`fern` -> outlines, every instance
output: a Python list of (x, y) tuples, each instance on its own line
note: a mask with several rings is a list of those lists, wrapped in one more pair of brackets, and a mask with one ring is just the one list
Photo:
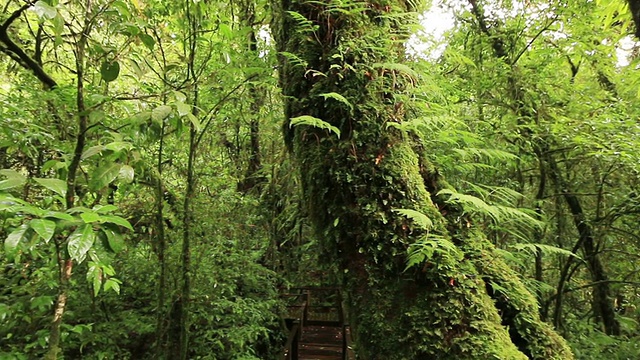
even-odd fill
[(286, 11), (286, 13), (292, 17), (297, 23), (298, 21), (299, 30), (303, 32), (312, 32), (317, 30), (319, 26), (318, 25), (314, 25), (312, 21), (306, 18), (306, 17), (299, 13), (294, 11)]
[(282, 51), (284, 52), (279, 52), (279, 54), (287, 59), (289, 63), (290, 63), (295, 66), (301, 66), (305, 68), (306, 68), (308, 64), (307, 62), (296, 55), (292, 53)]
[(419, 226), (422, 230), (428, 230), (432, 228), (433, 224), (431, 220), (424, 214), (418, 211), (409, 209), (394, 209), (393, 211), (410, 219)]
[(437, 266), (439, 269), (446, 268), (460, 261), (464, 258), (464, 254), (449, 240), (441, 236), (432, 234), (428, 234), (417, 242), (410, 245), (408, 252), (407, 263), (405, 271), (412, 267), (434, 259), (437, 255), (440, 258)]
[(470, 147), (466, 147), (462, 149), (453, 149), (453, 151), (460, 155), (463, 160), (473, 159), (484, 158), (488, 160), (497, 160), (501, 161), (514, 160), (518, 158), (516, 155), (506, 151), (496, 149), (478, 148)]
[(445, 268), (463, 259), (464, 255), (451, 241), (439, 235), (429, 233), (429, 230), (433, 228), (433, 223), (429, 217), (418, 211), (410, 209), (394, 209), (393, 211), (412, 220), (414, 223), (427, 232), (424, 236), (415, 243), (409, 246), (405, 271), (415, 266), (438, 257), (438, 268)]
[(413, 79), (419, 79), (419, 74), (407, 65), (399, 63), (376, 63), (371, 66), (375, 69), (384, 69), (392, 71), (395, 71), (399, 73), (403, 73), (407, 75)]
[(337, 135), (338, 138), (340, 138), (341, 134), (340, 130), (336, 127), (320, 119), (312, 116), (306, 115), (290, 118), (290, 127), (301, 125), (305, 125), (327, 130)]
[(327, 93), (319, 94), (319, 96), (322, 96), (325, 100), (330, 98), (335, 100), (345, 105), (352, 111), (354, 108), (352, 104), (343, 96), (342, 95), (335, 92), (329, 92), (331, 93)]
[(476, 196), (462, 194), (450, 189), (443, 189), (436, 195), (448, 195), (450, 196), (447, 202), (462, 205), (465, 210), (469, 212), (488, 216), (498, 223), (505, 221), (514, 221), (530, 227), (539, 227), (543, 226), (540, 222), (524, 211), (520, 209), (508, 206), (498, 205), (491, 205)]
[(566, 256), (570, 257), (571, 256), (576, 258), (580, 260), (584, 260), (580, 256), (568, 250), (549, 245), (536, 243), (520, 243), (510, 246), (514, 249), (518, 251), (525, 251), (530, 253), (533, 255), (537, 254), (538, 250), (545, 254), (552, 254)]
[(444, 128), (452, 125), (452, 121), (457, 121), (447, 116), (431, 116), (429, 117), (422, 117), (413, 119), (400, 123), (388, 122), (386, 126), (389, 127), (393, 127), (408, 133), (409, 132), (424, 136), (425, 138), (429, 138), (438, 133)]

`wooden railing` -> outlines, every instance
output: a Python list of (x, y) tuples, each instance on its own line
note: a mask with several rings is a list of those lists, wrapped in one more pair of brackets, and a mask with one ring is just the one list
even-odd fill
[(298, 347), (300, 339), (302, 336), (303, 329), (306, 325), (308, 313), (308, 309), (310, 298), (309, 292), (302, 292), (298, 293), (290, 293), (280, 295), (286, 298), (292, 298), (293, 304), (287, 306), (289, 312), (288, 316), (285, 320), (285, 324), (288, 330), (288, 337), (281, 358), (283, 360), (298, 360)]
[[(296, 288), (290, 288), (288, 293), (281, 295), (284, 297), (293, 298), (294, 304), (288, 306), (289, 314), (286, 320), (287, 324), (288, 334), (287, 342), (284, 347), (281, 359), (286, 360), (298, 360), (298, 347), (300, 339), (306, 326), (314, 325), (342, 327), (342, 360), (354, 360), (355, 356), (352, 346), (351, 331), (345, 311), (342, 305), (343, 300), (342, 295), (339, 289), (334, 287), (298, 287)], [(335, 303), (331, 305), (316, 305), (311, 303), (311, 292), (330, 294), (327, 297), (335, 296)], [(331, 313), (332, 308), (337, 311), (337, 320), (329, 320), (310, 317), (309, 313), (315, 314), (322, 313)]]
[(289, 331), (287, 342), (285, 345), (283, 353), (281, 359), (284, 360), (298, 360), (298, 346), (301, 336), (301, 323), (297, 321), (292, 324), (292, 326)]
[(341, 316), (343, 324), (342, 327), (343, 340), (342, 355), (343, 353), (342, 360), (355, 360), (355, 354), (353, 350), (353, 347), (351, 334), (351, 330), (349, 322), (347, 321), (348, 317), (346, 313), (346, 309), (342, 308), (342, 303), (340, 309), (342, 316)]

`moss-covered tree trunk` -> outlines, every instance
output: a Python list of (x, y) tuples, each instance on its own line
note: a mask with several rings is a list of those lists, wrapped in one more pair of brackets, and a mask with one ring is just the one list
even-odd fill
[[(539, 319), (535, 299), (524, 287), (515, 273), (504, 264), (484, 236), (455, 209), (449, 208), (434, 196), (443, 183), (423, 156), (428, 147), (387, 125), (403, 121), (405, 106), (398, 97), (414, 80), (401, 62), (404, 56), (403, 44), (407, 36), (406, 24), (414, 23), (415, 3), (408, 1), (370, 1), (366, 2), (275, 0), (274, 31), (281, 56), (281, 84), (286, 100), (285, 137), (301, 172), (304, 195), (314, 227), (322, 239), (326, 258), (339, 264), (344, 276), (344, 288), (348, 298), (358, 355), (364, 359), (571, 359), (572, 355), (563, 340)], [(437, 253), (422, 263), (405, 271), (407, 250), (410, 244), (424, 240), (429, 235), (456, 244), (454, 249)], [(396, 209), (413, 209), (427, 215), (433, 224), (429, 234), (413, 221), (398, 214)], [(291, 118), (297, 118), (295, 126), (291, 126)]]

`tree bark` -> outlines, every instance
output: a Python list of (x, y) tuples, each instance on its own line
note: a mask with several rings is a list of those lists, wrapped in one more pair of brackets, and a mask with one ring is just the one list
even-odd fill
[(640, 38), (640, 0), (628, 0), (629, 7), (632, 15), (632, 17), (636, 27), (635, 30), (635, 35), (639, 40)]
[[(76, 185), (77, 175), (86, 141), (86, 133), (89, 121), (84, 98), (84, 81), (85, 51), (91, 29), (90, 17), (92, 5), (91, 0), (85, 0), (85, 22), (76, 44), (75, 54), (76, 60), (76, 103), (78, 118), (78, 127), (74, 154), (69, 166), (66, 182), (67, 186), (67, 191), (65, 199), (67, 211), (75, 206), (76, 198)], [(74, 264), (65, 248), (67, 241), (56, 240), (56, 253), (59, 265), (58, 293), (54, 309), (54, 314), (49, 339), (48, 350), (44, 358), (48, 360), (56, 360), (61, 350), (60, 344), (62, 319), (65, 312), (69, 294), (69, 282)], [(54, 86), (41, 80), (46, 85)]]
[[(245, 193), (255, 189), (259, 191), (265, 181), (265, 177), (260, 174), (262, 168), (262, 164), (260, 142), (260, 112), (264, 102), (265, 92), (260, 86), (253, 83), (248, 83), (247, 87), (250, 94), (250, 109), (249, 138), (250, 138), (248, 162), (244, 177), (238, 184), (238, 190)], [(254, 61), (259, 61), (259, 55), (255, 25), (256, 20), (255, 7), (253, 0), (243, 4), (243, 12), (242, 25), (251, 29), (248, 36), (248, 57)]]
[[(620, 325), (616, 318), (613, 298), (609, 284), (609, 279), (600, 259), (595, 241), (592, 227), (588, 222), (578, 198), (570, 189), (568, 184), (562, 176), (554, 159), (549, 154), (548, 159), (550, 170), (550, 175), (557, 184), (560, 189), (574, 220), (574, 223), (579, 235), (578, 243), (584, 251), (585, 257), (593, 282), (598, 283), (602, 285), (594, 287), (592, 304), (596, 319), (602, 322), (606, 334), (611, 335), (620, 335), (621, 332)], [(558, 298), (562, 297), (562, 288), (559, 287)], [(559, 321), (559, 316), (555, 315), (555, 320)], [(560, 310), (556, 309), (557, 314)]]
[[(363, 359), (571, 359), (572, 355), (564, 341), (539, 319), (535, 299), (525, 288), (514, 271), (504, 264), (484, 236), (457, 210), (434, 195), (446, 185), (426, 159), (424, 145), (386, 124), (404, 121), (404, 104), (398, 96), (415, 81), (398, 64), (404, 57), (403, 41), (409, 36), (405, 24), (414, 21), (408, 11), (418, 10), (404, 1), (373, 1), (340, 5), (330, 1), (282, 0), (274, 4), (276, 11), (273, 29), (281, 56), (280, 79), (285, 99), (285, 139), (300, 169), (304, 197), (314, 229), (322, 240), (324, 257), (338, 264), (341, 271), (358, 353)], [(465, 254), (460, 261), (447, 261), (446, 250), (405, 271), (408, 246), (435, 235), (455, 243), (455, 251)], [(397, 214), (396, 209), (413, 209), (426, 214), (434, 225), (428, 233), (412, 221)], [(300, 125), (291, 127), (289, 118), (311, 116), (319, 127)], [(335, 127), (332, 132), (325, 130), (329, 125)]]

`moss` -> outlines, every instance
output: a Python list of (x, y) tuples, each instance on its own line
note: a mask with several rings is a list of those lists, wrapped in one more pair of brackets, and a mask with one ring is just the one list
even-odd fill
[(513, 342), (517, 344), (520, 349), (532, 359), (569, 359), (574, 358), (565, 340), (554, 331), (549, 324), (540, 321), (537, 301), (533, 295), (527, 290), (515, 271), (510, 268), (501, 258), (483, 234), (475, 230), (470, 230), (465, 235), (465, 244), (462, 248), (465, 252), (487, 284), (488, 291), (492, 296), (502, 316), (503, 324), (509, 327)]
[[(433, 195), (443, 185), (434, 168), (419, 155), (420, 143), (387, 126), (388, 121), (403, 121), (395, 94), (412, 85), (409, 78), (380, 64), (400, 62), (405, 51), (400, 40), (406, 37), (407, 17), (401, 12), (409, 6), (403, 1), (342, 2), (344, 8), (336, 10), (335, 2), (282, 0), (277, 5), (279, 21), (273, 23), (280, 52), (293, 53), (302, 60), (303, 67), (281, 56), (280, 82), (286, 97), (286, 118), (304, 115), (314, 116), (340, 129), (342, 136), (338, 138), (325, 130), (306, 126), (289, 127), (285, 121), (286, 137), (300, 171), (304, 197), (315, 230), (321, 239), (325, 260), (340, 264), (359, 356), (365, 359), (526, 359), (527, 348), (519, 349), (502, 320), (493, 300), (488, 293), (479, 262), (483, 259), (484, 245), (469, 245), (476, 241), (474, 237), (458, 242), (460, 249), (472, 251), (467, 261), (445, 262), (430, 258), (421, 266), (405, 270), (409, 245), (425, 239), (427, 231), (406, 218), (395, 214), (394, 209), (414, 209), (426, 214), (435, 225), (429, 232), (450, 240), (450, 232), (459, 236), (458, 223), (449, 221), (440, 213), (455, 214), (457, 209), (445, 209)], [(556, 344), (552, 333), (531, 345), (531, 349)], [(349, 104), (324, 97), (325, 93), (339, 93)], [(513, 321), (519, 328), (528, 329), (529, 316)], [(308, 21), (298, 21), (283, 10), (292, 11), (305, 17)], [(529, 309), (531, 304), (525, 303), (516, 305)], [(555, 357), (555, 347), (548, 351)], [(316, 30), (308, 31), (310, 23)]]

